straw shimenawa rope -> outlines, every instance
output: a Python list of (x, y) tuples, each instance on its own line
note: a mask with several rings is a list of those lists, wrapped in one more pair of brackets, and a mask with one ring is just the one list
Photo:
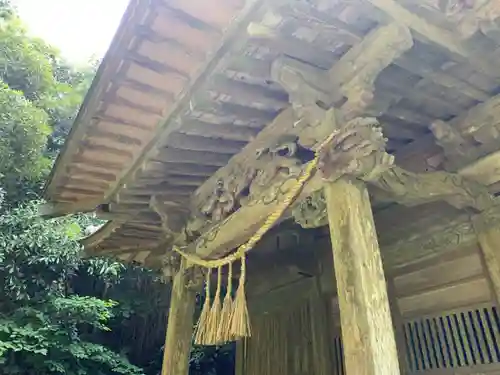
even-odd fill
[[(265, 234), (279, 219), (295, 200), (305, 184), (311, 177), (319, 162), (319, 153), (333, 138), (338, 132), (334, 132), (317, 147), (314, 159), (308, 162), (296, 182), (285, 195), (285, 197), (272, 214), (268, 216), (264, 223), (248, 241), (242, 245), (233, 253), (219, 259), (211, 260), (205, 260), (194, 254), (190, 254), (174, 246), (173, 250), (177, 252), (190, 263), (207, 269), (205, 286), (206, 292), (205, 300), (196, 330), (195, 343), (202, 345), (215, 345), (251, 336), (251, 331), (245, 292), (246, 270), (246, 255)], [(232, 298), (232, 263), (241, 259), (241, 269), (238, 287), (234, 300)], [(228, 266), (228, 288), (221, 308), (221, 294), (222, 270), (223, 266)], [(217, 281), (217, 288), (213, 303), (210, 298), (210, 277), (213, 269), (217, 269), (218, 274)]]

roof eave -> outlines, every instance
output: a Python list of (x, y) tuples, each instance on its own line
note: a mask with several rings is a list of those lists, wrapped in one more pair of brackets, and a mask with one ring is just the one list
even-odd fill
[[(120, 22), (119, 26), (90, 86), (76, 117), (62, 149), (57, 157), (44, 188), (43, 196), (50, 202), (53, 200), (53, 195), (59, 181), (64, 170), (67, 159), (70, 158), (70, 154), (73, 149), (76, 142), (80, 141), (81, 135), (85, 132), (91, 121), (89, 117), (93, 115), (99, 103), (100, 97), (103, 93), (110, 79), (110, 75), (114, 74), (116, 65), (120, 63), (121, 59), (120, 51), (125, 49), (129, 41), (126, 35), (129, 30), (133, 28), (134, 23), (129, 21), (147, 9), (149, 2), (142, 0), (131, 0)], [(91, 211), (96, 207), (95, 200), (92, 202), (78, 202), (77, 204), (59, 203), (50, 203), (46, 205), (42, 205), (40, 209), (49, 216), (58, 216), (81, 211)], [(102, 196), (99, 200), (105, 199)]]

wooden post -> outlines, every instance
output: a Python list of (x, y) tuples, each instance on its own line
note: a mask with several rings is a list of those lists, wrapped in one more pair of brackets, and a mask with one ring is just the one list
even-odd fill
[(346, 371), (347, 375), (396, 375), (400, 373), (396, 346), (381, 258), (368, 194), (364, 184), (341, 179), (334, 182), (325, 182), (324, 190), (326, 199), (339, 301)]
[(405, 337), (404, 330), (404, 322), (398, 304), (395, 285), (394, 284), (394, 277), (390, 277), (386, 279), (387, 285), (387, 291), (392, 319), (393, 321), (394, 330), (399, 362), (400, 371), (402, 375), (408, 374), (410, 371), (407, 354), (407, 350)]
[(185, 270), (185, 261), (182, 259), (180, 269), (174, 277), (172, 291), (166, 336), (164, 350), (163, 363), (161, 375), (187, 375), (189, 370), (189, 359), (192, 340), (193, 328), (193, 317), (196, 299), (196, 292), (187, 287), (188, 279)]
[(235, 366), (235, 375), (243, 375), (245, 372), (245, 364), (246, 356), (245, 358), (246, 344), (246, 339), (245, 339), (237, 342), (236, 341)]
[(495, 226), (484, 228), (480, 226), (476, 225), (476, 231), (480, 247), (487, 270), (488, 275), (494, 294), (494, 301), (497, 307), (499, 306), (500, 298), (500, 226)]

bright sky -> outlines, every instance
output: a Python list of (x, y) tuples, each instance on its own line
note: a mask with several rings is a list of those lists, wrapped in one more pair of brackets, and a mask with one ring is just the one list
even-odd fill
[(32, 34), (44, 39), (49, 43), (61, 50), (63, 56), (75, 62), (86, 62), (91, 56), (102, 57), (106, 51), (112, 39), (129, 0), (13, 0), (12, 3), (17, 6), (21, 17), (28, 26)]

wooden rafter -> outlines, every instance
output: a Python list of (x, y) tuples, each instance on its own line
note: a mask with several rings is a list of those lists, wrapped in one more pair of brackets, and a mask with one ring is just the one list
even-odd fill
[[(373, 83), (377, 75), (396, 58), (412, 46), (411, 38), (407, 30), (397, 25), (393, 24), (388, 26), (384, 26), (368, 35), (366, 40), (359, 44), (370, 46), (365, 50), (357, 46), (353, 52), (348, 54), (333, 66), (330, 71), (340, 73), (344, 70), (349, 70), (350, 74), (343, 75), (343, 81), (333, 74), (335, 85), (350, 99), (343, 105), (344, 115), (351, 116), (358, 106), (364, 108), (363, 103), (366, 90), (373, 90)], [(302, 139), (302, 143), (311, 146), (328, 136), (337, 127), (329, 123), (337, 116), (334, 112), (329, 114), (324, 124), (315, 127), (312, 131), (307, 131), (308, 125), (296, 123), (291, 108), (281, 114), (273, 123), (262, 131), (253, 142), (203, 185), (197, 190), (196, 197), (200, 202), (206, 202), (218, 180), (232, 175), (234, 170), (241, 174), (243, 166), (255, 162), (255, 150), (269, 145), (270, 139), (275, 138), (277, 134), (282, 134), (293, 130)], [(195, 252), (202, 256), (210, 256), (216, 253), (225, 253), (241, 243), (253, 233), (280, 202), (275, 199), (269, 203), (244, 206), (230, 216), (221, 224), (225, 228), (231, 227), (230, 231), (221, 229), (219, 224), (214, 226), (192, 245), (190, 251)], [(301, 196), (305, 197), (321, 187), (321, 179), (315, 175), (302, 191)], [(309, 104), (315, 105), (316, 100), (321, 100), (331, 94), (314, 88), (308, 90), (315, 99)], [(299, 79), (313, 80), (313, 87), (321, 86), (321, 76), (315, 77), (314, 72)], [(301, 83), (294, 94), (290, 93), (292, 102), (299, 99), (293, 96), (298, 94), (302, 99), (303, 89), (307, 90), (307, 84)], [(284, 73), (288, 71), (285, 64)], [(205, 238), (212, 238), (208, 242)], [(353, 65), (356, 69), (351, 71)], [(327, 80), (327, 75), (322, 77)]]
[[(379, 187), (385, 185), (384, 189), (389, 190), (392, 199), (399, 200), (407, 204), (415, 204), (422, 203), (421, 199), (427, 195), (426, 201), (444, 198), (457, 207), (467, 206), (482, 210), (494, 203), (492, 198), (483, 187), (459, 176), (448, 175), (441, 173), (419, 176), (402, 170), (396, 167), (389, 170), (375, 185)], [(404, 35), (404, 29), (400, 31), (399, 26), (390, 25), (380, 29), (379, 37), (381, 42), (377, 39), (377, 30), (368, 36), (365, 42), (370, 48), (353, 47), (353, 51), (347, 54), (332, 68), (330, 72), (350, 70), (341, 74), (333, 75), (337, 86), (349, 99), (343, 108), (344, 114), (357, 110), (362, 112), (371, 103), (363, 104), (360, 110), (355, 107), (365, 100), (363, 95), (370, 94), (375, 78), (381, 72), (381, 67), (370, 66), (374, 60), (381, 64), (382, 69), (394, 60), (400, 57), (401, 53), (388, 54), (386, 50), (391, 44), (387, 39), (389, 35), (396, 40)], [(257, 229), (278, 203), (274, 200), (272, 204), (244, 206), (228, 217), (222, 223), (213, 225), (189, 250), (203, 256), (207, 257), (226, 252), (243, 242), (247, 238)], [(202, 200), (206, 196), (202, 192), (214, 184), (215, 180), (222, 178), (224, 169), (230, 171), (239, 159), (235, 158), (219, 173), (214, 176), (197, 191), (197, 197)], [(265, 129), (248, 148), (255, 150), (259, 141), (267, 144), (261, 140), (267, 138), (274, 132), (287, 130), (283, 125), (272, 125)], [(304, 188), (300, 197), (308, 196), (314, 191), (320, 189), (322, 185), (319, 176), (314, 176)], [(317, 138), (324, 137), (336, 127), (325, 127), (315, 129)], [(295, 97), (290, 93), (292, 101), (304, 99), (300, 96), (305, 94), (302, 86), (296, 94), (300, 97)], [(402, 192), (411, 187), (413, 177), (420, 187), (413, 189), (413, 193)], [(375, 56), (384, 50), (384, 60), (379, 60)], [(316, 97), (310, 104), (330, 93), (324, 93)], [(459, 196), (463, 194), (464, 201), (452, 192), (456, 188)], [(399, 48), (403, 50), (410, 48), (411, 43)], [(387, 182), (392, 180), (392, 176), (398, 176), (394, 181), (396, 185)], [(343, 77), (345, 81), (338, 83), (338, 77)], [(456, 184), (458, 180), (463, 185), (463, 189)], [(442, 193), (435, 195), (436, 188)], [(403, 190), (396, 186), (401, 183)], [(264, 195), (272, 193), (265, 191)], [(399, 199), (397, 194), (402, 194)], [(308, 110), (306, 106), (305, 116)], [(426, 182), (432, 182), (429, 186)], [(238, 157), (243, 158), (243, 154)]]
[(430, 42), (434, 43), (461, 59), (469, 62), (479, 71), (491, 77), (500, 78), (500, 73), (497, 64), (489, 60), (487, 53), (479, 54), (477, 47), (474, 49), (466, 42), (460, 39), (457, 35), (446, 29), (437, 26), (414, 14), (394, 0), (366, 0), (387, 14), (393, 20), (408, 27)]
[[(434, 138), (424, 135), (429, 124), (441, 116), (448, 118), (478, 101), (485, 101), (493, 91), (494, 81), (491, 85), (483, 83), (492, 74), (490, 61), (477, 66), (479, 57), (474, 60), (473, 73), (465, 55), (485, 47), (480, 44), (473, 48), (450, 28), (451, 23), (439, 25), (439, 17), (427, 17), (429, 13), (416, 11), (408, 17), (412, 1), (370, 0), (377, 10), (362, 0), (357, 7), (349, 2), (317, 2), (290, 6), (287, 2), (279, 2), (277, 14), (281, 19), (278, 32), (245, 35), (243, 28), (248, 20), (270, 25), (269, 19), (259, 18), (266, 14), (267, 5), (255, 12), (234, 29), (238, 35), (222, 40), (220, 31), (204, 23), (201, 29), (192, 29), (173, 17), (172, 9), (162, 6), (158, 15), (169, 17), (177, 28), (164, 26), (158, 17), (150, 17), (152, 23), (138, 27), (143, 31), (130, 46), (130, 54), (112, 80), (113, 86), (105, 95), (107, 103), (91, 122), (92, 136), (85, 150), (93, 154), (80, 153), (67, 169), (74, 178), (62, 180), (57, 189), (65, 190), (64, 195), (54, 195), (60, 202), (54, 214), (93, 207), (102, 202), (99, 192), (115, 185), (118, 174), (124, 171), (122, 160), (140, 158), (143, 163), (133, 165), (133, 171), (122, 175), (120, 192), (112, 196), (113, 208), (106, 217), (130, 218), (135, 210), (148, 210), (149, 195), (164, 192), (164, 199), (185, 204), (188, 190), (198, 187), (247, 143), (255, 140), (268, 119), (274, 116), (274, 111), (286, 105), (286, 94), (273, 80), (271, 70), (273, 59), (283, 53), (302, 58), (306, 64), (327, 68), (350, 48), (341, 60), (335, 79), (343, 80), (326, 95), (334, 95), (333, 91), (351, 98), (357, 103), (367, 94), (366, 101), (371, 103), (371, 108), (364, 108), (369, 115), (381, 117), (384, 133), (390, 137), (387, 147), (396, 153), (399, 165), (401, 150), (405, 144), (417, 139), (411, 146), (417, 150), (425, 142), (425, 152)], [(160, 81), (144, 81), (148, 69), (159, 74), (175, 73), (175, 85), (188, 78), (187, 72), (201, 68), (207, 56), (199, 49), (203, 43), (224, 43), (228, 40), (230, 44), (220, 47), (226, 52), (216, 56), (217, 63), (209, 64), (212, 71), (201, 74), (198, 88), (182, 94), (185, 112), (180, 111), (170, 119), (166, 136), (152, 140), (152, 136), (164, 130), (154, 128), (164, 102), (171, 106), (175, 97), (159, 87)], [(372, 33), (388, 22), (395, 34), (408, 35), (417, 41), (409, 52), (395, 58), (383, 53), (390, 65), (381, 76), (372, 75), (360, 59), (356, 65), (349, 58), (378, 47), (368, 39)], [(212, 193), (218, 174), (203, 185), (194, 197), (196, 205)], [(262, 142), (251, 143), (243, 163), (251, 161), (256, 148), (267, 147), (272, 133), (263, 133)], [(496, 159), (491, 156), (481, 161), (482, 183)], [(438, 149), (433, 160), (428, 162), (438, 169), (441, 156)], [(130, 69), (141, 69), (145, 77), (128, 76)], [(492, 1), (484, 1), (488, 4), (488, 15), (479, 15), (486, 20), (492, 17)], [(113, 243), (118, 244), (122, 232), (118, 230), (111, 235)], [(463, 175), (473, 179), (477, 177), (468, 165)], [(338, 12), (323, 12), (321, 6), (338, 7)], [(377, 91), (374, 98), (369, 97), (373, 83), (376, 77)], [(405, 78), (411, 78), (413, 90), (406, 90)], [(95, 198), (80, 204), (82, 195)], [(422, 167), (427, 167), (426, 158), (419, 155)], [(275, 132), (287, 133), (290, 129), (284, 126)], [(179, 65), (189, 54), (193, 59)], [(446, 30), (436, 39), (431, 35)], [(318, 139), (330, 132), (323, 129)], [(96, 156), (109, 153), (113, 158)], [(436, 59), (426, 49), (436, 52)], [(197, 96), (202, 91), (211, 95)], [(139, 156), (143, 150), (149, 150), (145, 155)], [(147, 219), (146, 225), (156, 226)], [(183, 35), (173, 35), (182, 29)], [(363, 80), (363, 73), (371, 78)], [(348, 70), (355, 66), (354, 74)], [(237, 175), (238, 169), (229, 172)]]

